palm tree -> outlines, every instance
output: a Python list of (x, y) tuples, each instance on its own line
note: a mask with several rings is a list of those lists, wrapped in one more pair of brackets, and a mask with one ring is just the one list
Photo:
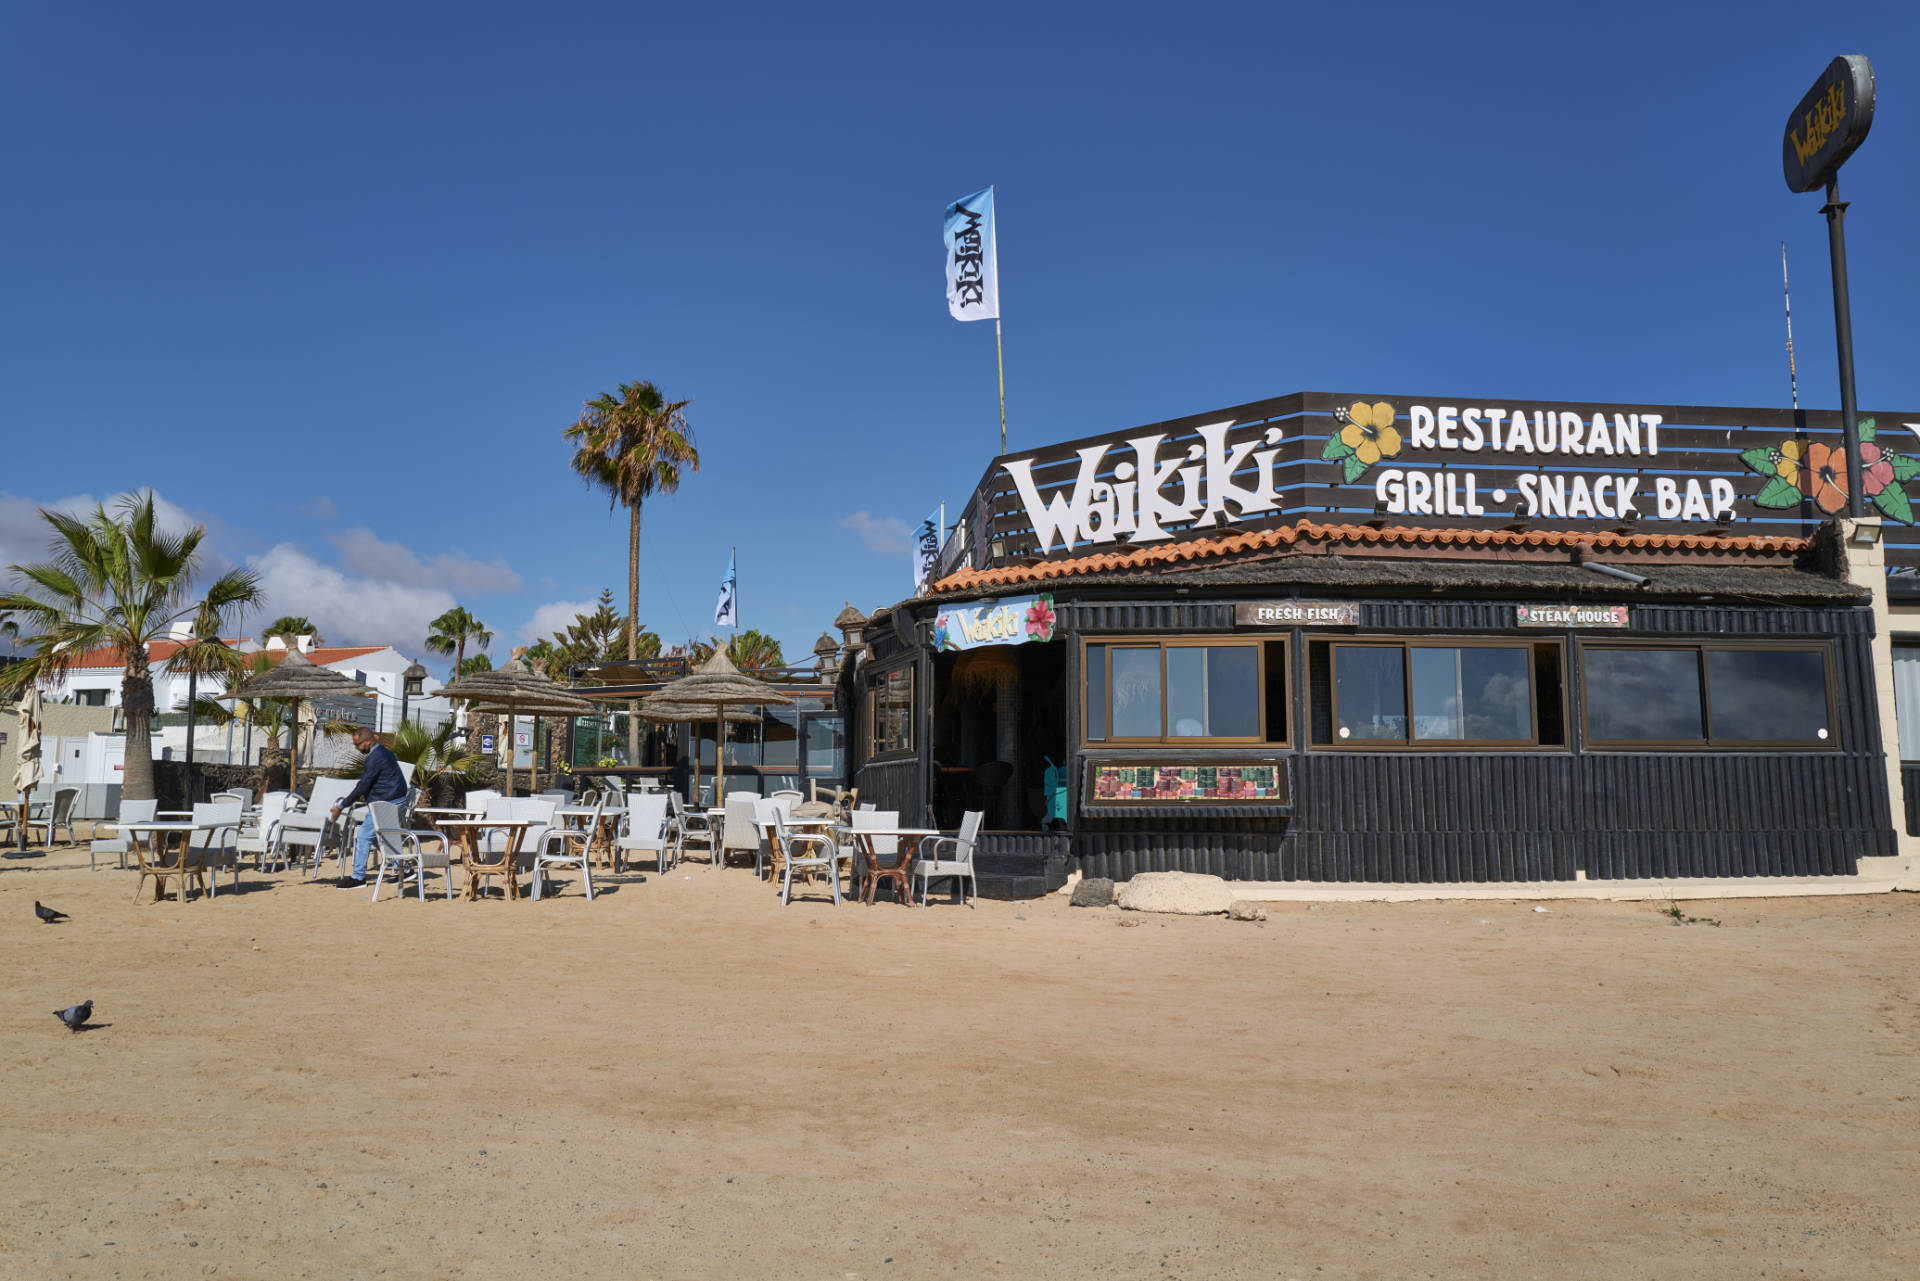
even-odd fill
[(233, 569), (216, 580), (199, 601), (189, 595), (200, 564), (204, 525), (176, 535), (159, 529), (151, 491), (123, 496), (111, 512), (102, 504), (85, 518), (43, 509), (39, 513), (55, 533), (50, 562), (12, 567), (21, 590), (0, 596), (0, 608), (36, 631), (25, 640), (36, 652), (0, 673), (0, 686), (12, 693), (32, 682), (60, 676), (85, 653), (107, 648), (118, 652), (123, 662), (122, 697), (126, 734), (123, 797), (148, 800), (155, 796), (151, 751), (151, 720), (155, 704), (148, 645), (167, 637), (176, 621), (190, 619), (213, 635), (263, 598), (256, 575), (249, 571)]
[[(563, 434), (577, 445), (570, 466), (592, 488), (605, 489), (612, 507), (624, 504), (629, 508), (629, 608), (626, 623), (628, 661), (638, 661), (638, 557), (643, 500), (655, 494), (676, 492), (684, 471), (698, 471), (698, 453), (684, 411), (690, 401), (668, 402), (654, 383), (642, 382), (618, 385), (618, 395), (605, 394), (585, 403), (583, 416)], [(629, 715), (629, 760), (638, 760), (639, 724), (637, 715)]]
[(429, 624), (431, 630), (425, 641), (427, 650), (442, 655), (455, 654), (453, 669), (457, 675), (465, 665), (465, 648), (470, 640), (483, 651), (491, 642), (492, 634), (480, 620), (464, 607), (454, 606)]
[(317, 629), (311, 621), (304, 616), (282, 616), (264, 628), (260, 634), (260, 640), (265, 641), (275, 636), (289, 637), (293, 636), (314, 635), (316, 645), (319, 641)]
[[(726, 650), (730, 661), (743, 671), (775, 668), (785, 665), (781, 642), (755, 629), (748, 629), (734, 635), (726, 641)], [(686, 647), (689, 664), (696, 667), (710, 660), (720, 645), (718, 636), (707, 639), (692, 639)]]

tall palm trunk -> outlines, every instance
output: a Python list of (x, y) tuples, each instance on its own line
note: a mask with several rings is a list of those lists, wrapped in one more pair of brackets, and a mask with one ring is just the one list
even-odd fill
[[(636, 500), (630, 507), (629, 556), (629, 609), (626, 628), (627, 656), (630, 663), (638, 662), (637, 633), (638, 589), (639, 581), (638, 566), (641, 520), (641, 504)], [(627, 763), (631, 766), (639, 764), (639, 745), (640, 739), (638, 701), (629, 701), (628, 706), (629, 715)]]
[(123, 761), (122, 800), (150, 800), (156, 797), (151, 741), (151, 720), (155, 704), (150, 669), (145, 652), (129, 652), (123, 673), (122, 706), (125, 724), (125, 747)]

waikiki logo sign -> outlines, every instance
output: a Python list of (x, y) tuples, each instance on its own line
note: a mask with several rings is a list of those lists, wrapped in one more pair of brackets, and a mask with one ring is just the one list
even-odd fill
[[(1111, 445), (1099, 444), (1078, 449), (1078, 471), (1070, 491), (1057, 490), (1043, 498), (1032, 476), (1033, 459), (1005, 462), (1044, 555), (1057, 543), (1067, 549), (1079, 542), (1113, 543), (1124, 533), (1133, 544), (1173, 538), (1163, 524), (1205, 527), (1279, 510), (1280, 500), (1273, 481), (1282, 431), (1272, 426), (1252, 439), (1229, 445), (1226, 437), (1234, 424), (1228, 420), (1197, 428), (1200, 440), (1164, 461), (1158, 454), (1168, 437), (1162, 432), (1126, 440), (1132, 455), (1111, 468), (1112, 481), (1100, 480)], [(1251, 486), (1237, 484), (1233, 477), (1251, 458), (1256, 478)], [(1173, 486), (1179, 497), (1169, 498), (1168, 488)]]

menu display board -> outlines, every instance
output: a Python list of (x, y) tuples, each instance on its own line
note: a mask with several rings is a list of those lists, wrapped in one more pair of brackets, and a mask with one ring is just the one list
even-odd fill
[(1282, 765), (1278, 763), (1194, 764), (1122, 764), (1094, 762), (1090, 765), (1089, 802), (1098, 803), (1155, 802), (1220, 802), (1286, 799)]

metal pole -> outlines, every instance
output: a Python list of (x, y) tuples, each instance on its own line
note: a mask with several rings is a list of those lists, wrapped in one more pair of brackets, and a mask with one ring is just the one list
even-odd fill
[(1004, 378), (1004, 361), (1001, 334), (1001, 321), (996, 314), (996, 352), (999, 380), (1001, 455), (1007, 453), (1007, 441)]
[(1822, 210), (1828, 220), (1844, 442), (1848, 478), (1849, 516), (1857, 518), (1864, 514), (1857, 420), (1850, 310), (1843, 224), (1847, 203), (1838, 199), (1837, 177), (1832, 177), (1826, 184), (1826, 203)]
[(196, 667), (189, 666), (189, 700), (185, 759), (188, 773), (188, 796), (192, 795), (192, 769), (194, 762), (194, 756), (197, 704), (197, 672)]

